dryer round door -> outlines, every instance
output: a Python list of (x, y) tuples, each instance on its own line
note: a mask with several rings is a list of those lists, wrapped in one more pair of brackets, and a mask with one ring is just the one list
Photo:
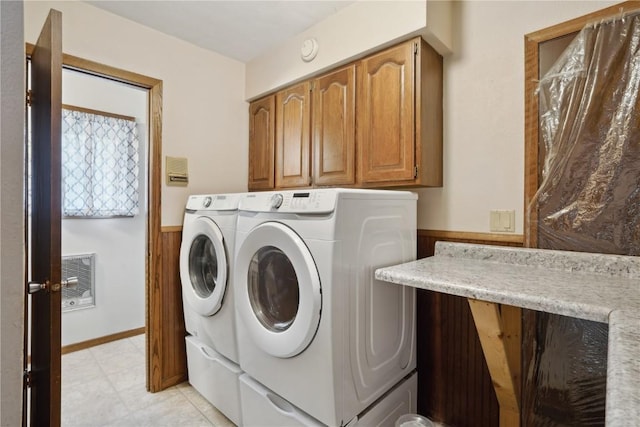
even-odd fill
[(255, 344), (265, 352), (276, 357), (285, 358), (294, 356), (302, 352), (311, 342), (318, 328), (322, 303), (320, 278), (313, 257), (304, 242), (293, 230), (282, 224), (274, 222), (268, 222), (258, 226), (249, 232), (236, 253), (236, 306), (238, 315), (242, 320)]
[(200, 315), (207, 316), (215, 314), (221, 307), (227, 284), (228, 262), (222, 233), (214, 221), (206, 217), (199, 217), (183, 230), (184, 236), (180, 251), (180, 271), (183, 297), (191, 308)]

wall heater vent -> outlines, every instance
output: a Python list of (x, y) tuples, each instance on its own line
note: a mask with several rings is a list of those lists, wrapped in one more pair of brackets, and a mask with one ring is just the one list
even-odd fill
[(70, 277), (78, 277), (78, 286), (74, 288), (62, 288), (62, 311), (69, 311), (91, 307), (95, 307), (95, 253), (90, 254), (86, 254), (67, 256), (62, 256), (62, 280), (66, 279)]

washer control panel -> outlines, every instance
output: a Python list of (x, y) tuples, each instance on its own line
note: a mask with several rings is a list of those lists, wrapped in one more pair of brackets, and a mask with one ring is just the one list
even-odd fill
[(186, 209), (190, 211), (218, 211), (237, 210), (238, 206), (243, 194), (233, 194), (204, 195), (194, 195), (190, 196), (187, 202)]
[(338, 194), (329, 190), (311, 190), (309, 191), (286, 191), (271, 193), (254, 193), (245, 197), (240, 204), (240, 210), (258, 212), (274, 212), (287, 213), (314, 214), (329, 213), (334, 211)]

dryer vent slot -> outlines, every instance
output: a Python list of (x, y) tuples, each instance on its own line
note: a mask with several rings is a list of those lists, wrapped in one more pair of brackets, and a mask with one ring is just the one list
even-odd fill
[(77, 287), (71, 288), (62, 288), (62, 312), (92, 307), (95, 307), (95, 253), (86, 254), (67, 256), (62, 256), (62, 278), (63, 280), (74, 276), (78, 278), (78, 283)]

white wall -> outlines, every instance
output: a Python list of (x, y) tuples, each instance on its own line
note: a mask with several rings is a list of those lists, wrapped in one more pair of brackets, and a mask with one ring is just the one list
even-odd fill
[(62, 11), (63, 29), (63, 49), (65, 53), (163, 80), (163, 114), (162, 157), (163, 169), (165, 156), (188, 157), (190, 184), (186, 187), (168, 187), (162, 183), (162, 225), (182, 225), (184, 207), (189, 194), (208, 192), (223, 192), (246, 191), (248, 168), (248, 106), (244, 99), (245, 67), (242, 63), (205, 50), (124, 19), (80, 1), (25, 1), (25, 40), (32, 43), (36, 40), (39, 28), (50, 8)]
[(62, 319), (62, 345), (67, 345), (145, 326), (145, 285), (147, 181), (147, 152), (148, 142), (147, 133), (148, 99), (146, 90), (68, 70), (63, 70), (63, 103), (91, 109), (135, 117), (137, 125), (140, 144), (139, 171), (139, 214), (131, 218), (95, 219), (62, 219), (62, 256), (95, 253), (95, 307), (63, 312)]
[(522, 1), (505, 2), (481, 1), (465, 1), (454, 4), (454, 53), (444, 59), (444, 187), (419, 190), (419, 228), (484, 232), (489, 232), (489, 210), (494, 209), (511, 209), (516, 211), (516, 233), (523, 234), (524, 174), (524, 35), (529, 33), (608, 6), (615, 2), (601, 2), (563, 1), (558, 2)]
[[(524, 35), (531, 32), (607, 7), (615, 2), (603, 1), (481, 1), (453, 1), (452, 17), (453, 29), (452, 54), (444, 57), (444, 187), (434, 189), (418, 189), (418, 228), (425, 229), (482, 232), (489, 232), (489, 211), (493, 209), (512, 209), (516, 211), (516, 233), (523, 234), (524, 171)], [(382, 18), (378, 10), (360, 2), (346, 8), (299, 36), (292, 38), (266, 55), (247, 64), (247, 99), (327, 67), (332, 60), (339, 60), (351, 53), (350, 48), (366, 49), (380, 44), (420, 24), (422, 20), (399, 14), (413, 6), (418, 17), (417, 5), (400, 3), (404, 6), (395, 12), (387, 10)], [(318, 58), (310, 64), (301, 64), (299, 49), (303, 38), (315, 36), (321, 44)], [(353, 31), (346, 38), (339, 24), (344, 15), (352, 23)], [(378, 31), (371, 30), (375, 22), (386, 24)], [(386, 1), (375, 7), (382, 11)], [(322, 55), (327, 55), (331, 60), (325, 60)]]
[[(247, 161), (248, 117), (245, 99), (249, 99), (323, 69), (360, 51), (367, 50), (415, 30), (424, 31), (426, 9), (423, 2), (395, 2), (396, 7), (389, 9), (388, 2), (358, 2), (345, 8), (298, 36), (292, 38), (266, 55), (247, 64), (245, 83), (244, 65), (125, 20), (83, 3), (27, 1), (25, 5), (26, 40), (35, 40), (36, 29), (51, 6), (63, 11), (64, 49), (68, 53), (162, 79), (164, 83), (163, 155), (184, 156), (189, 159), (190, 183), (187, 188), (162, 186), (162, 225), (179, 225), (182, 221), (182, 210), (188, 194), (203, 192), (245, 191), (247, 182)], [(453, 54), (445, 57), (444, 188), (419, 190), (419, 228), (489, 232), (489, 210), (494, 209), (515, 209), (518, 234), (523, 232), (524, 58), (523, 38), (525, 34), (610, 5), (609, 1), (576, 1), (554, 2), (522, 1), (467, 1), (453, 3)], [(303, 39), (309, 36), (316, 37), (320, 44), (318, 58), (307, 65), (300, 60), (299, 48)], [(347, 22), (353, 29), (348, 38), (341, 30)]]
[(0, 426), (17, 426), (21, 424), (22, 408), (22, 360), (24, 282), (23, 253), (24, 242), (23, 215), (23, 146), (24, 124), (24, 62), (23, 9), (22, 2), (0, 1), (0, 183), (0, 273)]
[[(292, 82), (352, 60), (367, 53), (406, 38), (411, 35), (424, 34), (426, 38), (443, 40), (436, 47), (443, 51), (447, 51), (451, 42), (451, 28), (442, 17), (450, 12), (451, 1), (437, 1), (429, 9), (425, 0), (388, 0), (380, 1), (360, 0), (344, 8), (303, 32), (293, 37), (266, 54), (247, 63), (246, 98), (253, 99)], [(300, 56), (300, 49), (305, 38), (317, 38), (319, 49), (316, 58), (310, 62), (304, 62)]]

